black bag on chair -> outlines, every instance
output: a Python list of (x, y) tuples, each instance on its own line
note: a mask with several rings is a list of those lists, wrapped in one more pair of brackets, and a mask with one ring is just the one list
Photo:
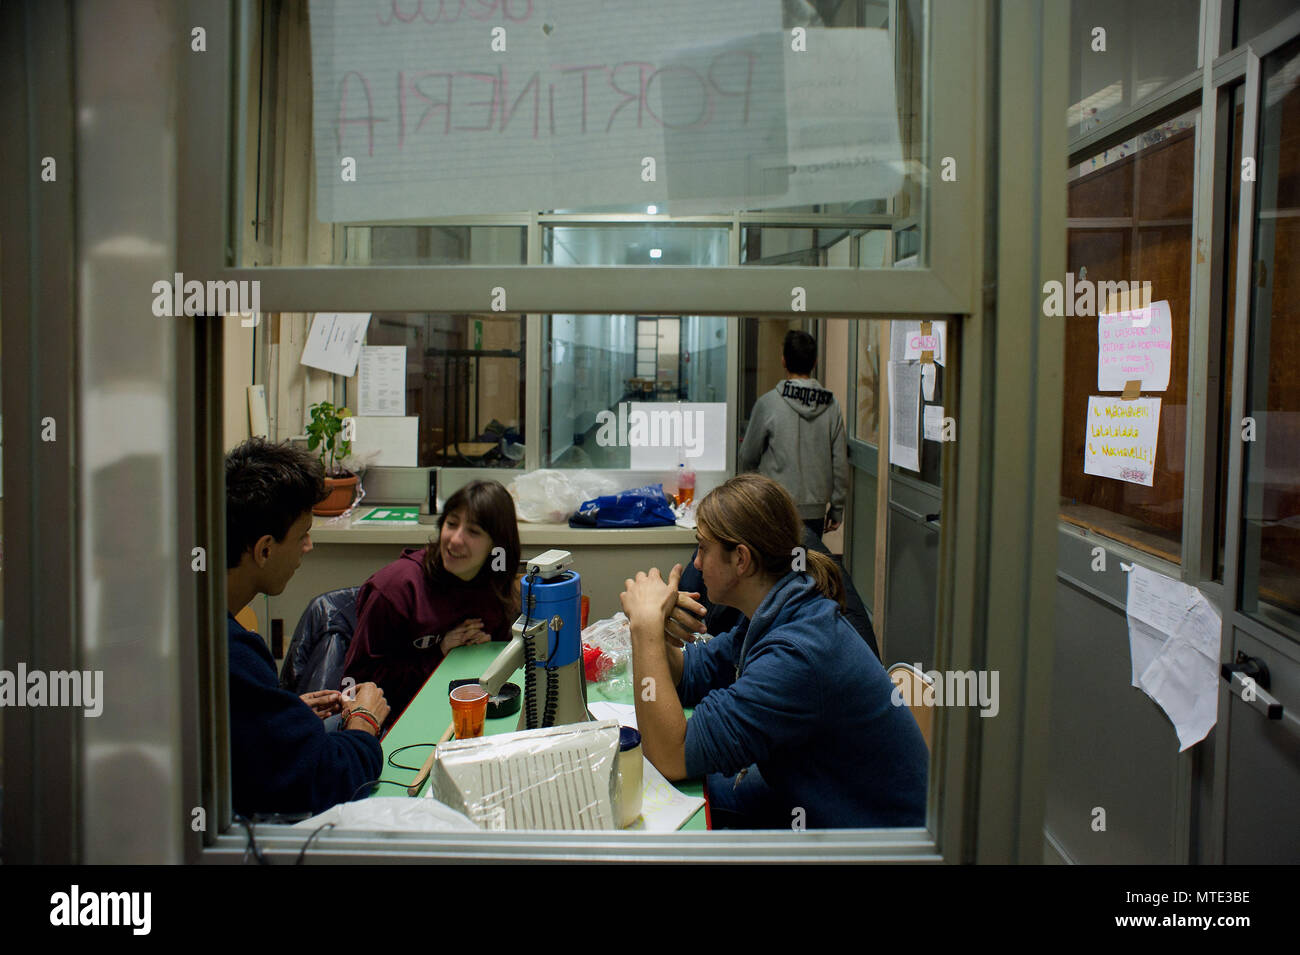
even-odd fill
[(280, 674), (280, 687), (300, 695), (314, 691), (340, 689), (346, 657), (356, 625), (358, 586), (331, 591), (314, 598), (298, 622)]

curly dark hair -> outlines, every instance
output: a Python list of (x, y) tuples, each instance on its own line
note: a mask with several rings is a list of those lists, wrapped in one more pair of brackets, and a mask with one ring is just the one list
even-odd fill
[(269, 534), (278, 542), (283, 542), (292, 524), (327, 496), (323, 471), (317, 458), (306, 451), (283, 444), (273, 444), (261, 438), (251, 438), (230, 451), (225, 458), (227, 569), (234, 569), (262, 536)]

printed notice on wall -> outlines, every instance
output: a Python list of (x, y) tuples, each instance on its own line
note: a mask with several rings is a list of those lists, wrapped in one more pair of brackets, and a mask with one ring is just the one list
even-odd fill
[(1153, 480), (1161, 403), (1161, 398), (1140, 398), (1126, 401), (1118, 397), (1089, 396), (1085, 440), (1084, 473), (1149, 486), (1153, 486)]
[(358, 385), (358, 414), (362, 416), (405, 416), (406, 390), (406, 346), (362, 346), (360, 355)]
[(371, 313), (316, 313), (300, 360), (301, 364), (349, 377), (355, 374), (367, 328), (371, 317)]
[(1148, 308), (1100, 315), (1098, 321), (1099, 350), (1097, 387), (1099, 391), (1123, 391), (1128, 380), (1140, 380), (1142, 391), (1165, 391), (1168, 387), (1171, 367), (1172, 325), (1169, 303), (1163, 300), (1149, 304)]
[(890, 463), (919, 473), (921, 440), (920, 429), (920, 389), (921, 383), (920, 364), (904, 361), (890, 361), (888, 365), (888, 377), (890, 421)]
[(923, 410), (923, 431), (925, 440), (939, 442), (943, 441), (943, 433), (944, 411), (943, 406), (927, 404)]

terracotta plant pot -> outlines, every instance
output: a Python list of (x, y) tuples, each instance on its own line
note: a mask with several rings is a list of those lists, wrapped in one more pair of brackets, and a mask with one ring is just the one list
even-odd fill
[(329, 492), (328, 496), (321, 502), (313, 508), (313, 514), (321, 516), (337, 516), (344, 513), (352, 504), (355, 495), (358, 478), (355, 474), (342, 477), (326, 477), (325, 482)]

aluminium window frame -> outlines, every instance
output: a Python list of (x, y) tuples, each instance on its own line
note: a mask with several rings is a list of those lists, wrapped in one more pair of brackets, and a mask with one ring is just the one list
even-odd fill
[[(1010, 678), (999, 720), (980, 721), (975, 710), (939, 712), (926, 830), (670, 834), (485, 833), (399, 838), (322, 834), (313, 844), (312, 861), (415, 861), (427, 858), (678, 861), (1039, 861), (1046, 749), (1036, 729), (1047, 710), (1052, 641), (1039, 638), (1051, 629), (1055, 493), (1059, 487), (1060, 383), (1037, 371), (1059, 365), (1063, 337), (1059, 326), (1041, 321), (1039, 288), (1064, 266), (1064, 135), (1050, 134), (1066, 96), (1063, 51), (1069, 17), (1056, 5), (1020, 0), (930, 0), (924, 5), (930, 45), (923, 55), (928, 97), (928, 157), (959, 156), (960, 181), (933, 184), (929, 195), (928, 267), (903, 270), (772, 268), (739, 270), (684, 267), (358, 267), (233, 268), (231, 248), (221, 235), (185, 227), (186, 222), (231, 222), (232, 145), (238, 118), (229, 107), (238, 82), (233, 9), (215, 0), (187, 0), (180, 22), (206, 25), (209, 53), (183, 58), (179, 125), (178, 265), (188, 277), (261, 282), (264, 311), (379, 310), (448, 312), (482, 310), (492, 284), (510, 287), (509, 311), (529, 315), (528, 358), (540, 358), (539, 315), (560, 313), (683, 314), (789, 318), (790, 284), (809, 286), (815, 315), (846, 318), (948, 318), (963, 357), (950, 385), (962, 410), (957, 441), (943, 456), (944, 532), (941, 541), (937, 616), (941, 664), (968, 670), (997, 663)], [(246, 836), (230, 826), (227, 752), (220, 731), (225, 692), (217, 679), (207, 708), (187, 699), (182, 742), (189, 768), (209, 768), (201, 788), (214, 799), (216, 824), (186, 840), (190, 861), (238, 862)], [(218, 671), (226, 662), (221, 575), (209, 575), (215, 588), (195, 622), (199, 655)], [(212, 450), (217, 434), (181, 435), (203, 448), (199, 516), (210, 539), (219, 542), (224, 501), (210, 499), (220, 482)], [(258, 835), (266, 854), (297, 853), (302, 832), (273, 827)], [(995, 494), (999, 480), (1023, 479), (1034, 492), (1014, 500)], [(1029, 125), (1033, 135), (1000, 135), (989, 114)], [(220, 340), (210, 334), (194, 344), (199, 362)], [(989, 606), (1018, 608), (1012, 619), (990, 620)], [(730, 334), (729, 389), (734, 390), (736, 339)], [(527, 416), (534, 433), (540, 403), (529, 400)], [(176, 448), (194, 461), (194, 446)]]
[[(1257, 155), (1261, 59), (1300, 35), (1300, 12), (1291, 15), (1259, 35), (1231, 47), (1234, 0), (1202, 0), (1199, 68), (1169, 85), (1135, 109), (1070, 142), (1070, 167), (1175, 116), (1193, 109), (1197, 112), (1193, 198), (1193, 222), (1184, 489), (1185, 506), (1180, 543), (1181, 563), (1177, 565), (1093, 531), (1086, 535), (1066, 522), (1058, 522), (1062, 537), (1090, 545), (1102, 542), (1110, 555), (1199, 588), (1216, 606), (1222, 618), (1221, 663), (1230, 663), (1234, 629), (1270, 646), (1295, 643), (1300, 633), (1292, 616), (1263, 607), (1254, 617), (1241, 611), (1243, 442), (1231, 438), (1232, 424), (1244, 417), (1251, 311), (1249, 272), (1255, 223), (1255, 181), (1242, 181), (1239, 199), (1235, 302), (1226, 302), (1227, 181), (1237, 172), (1229, 168), (1234, 87), (1243, 85), (1242, 156)], [(1226, 689), (1220, 686), (1219, 715), (1208, 753), (1188, 752), (1178, 756), (1175, 857), (1179, 863), (1222, 863), (1225, 852), (1227, 776), (1231, 712)], [(1228, 455), (1223, 580), (1214, 580), (1220, 457), (1216, 450), (1226, 383), (1212, 387), (1219, 366), (1232, 385), (1228, 440), (1222, 445)], [(1062, 558), (1061, 573), (1069, 585), (1113, 604), (1110, 598), (1084, 583), (1087, 563), (1077, 555)], [(1213, 791), (1208, 807), (1194, 805), (1201, 796), (1193, 791), (1198, 759), (1209, 757)], [(1221, 356), (1217, 342), (1226, 306), (1234, 309), (1233, 355)], [(1198, 811), (1209, 818), (1197, 821)]]

